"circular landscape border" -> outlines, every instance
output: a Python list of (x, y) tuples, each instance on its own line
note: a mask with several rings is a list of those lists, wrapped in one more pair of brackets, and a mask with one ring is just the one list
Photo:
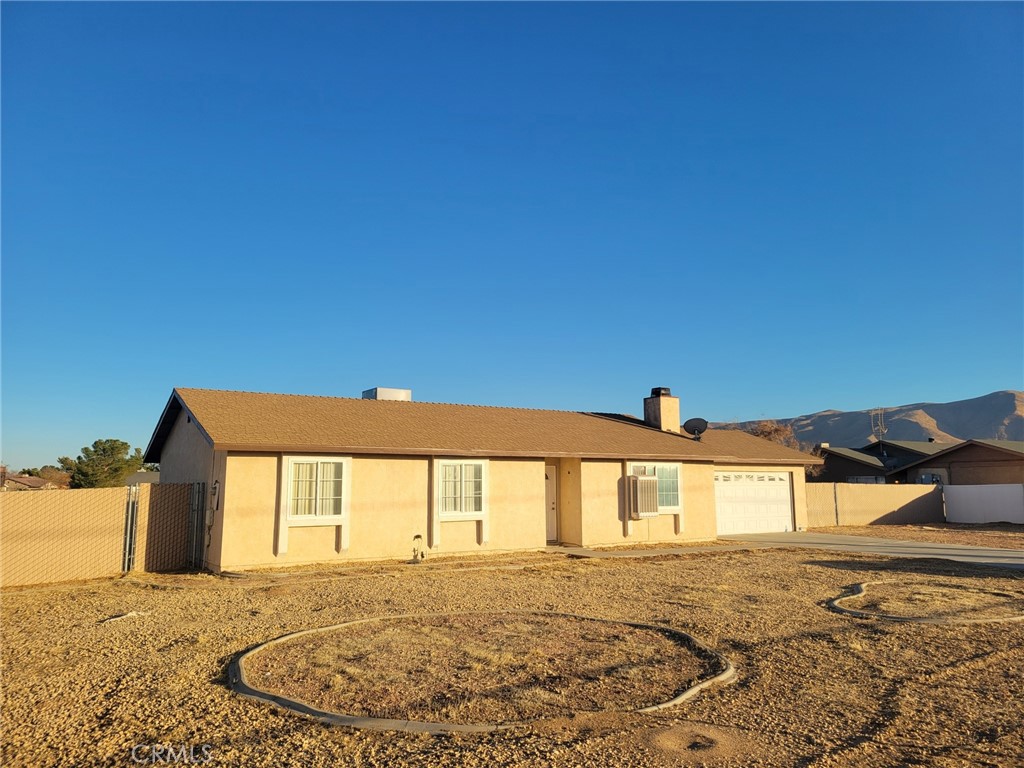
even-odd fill
[(849, 608), (839, 605), (844, 601), (864, 596), (867, 592), (867, 587), (874, 584), (893, 583), (895, 580), (877, 580), (858, 583), (847, 588), (847, 593), (831, 599), (826, 602), (826, 606), (832, 611), (860, 618), (882, 619), (895, 622), (956, 625), (1011, 622), (1024, 621), (1024, 614), (1006, 617), (986, 618), (917, 617), (883, 613)]
[(373, 622), (459, 615), (493, 616), (506, 615), (531, 615), (569, 618), (613, 624), (655, 631), (669, 636), (698, 655), (714, 660), (720, 670), (715, 675), (700, 681), (667, 701), (640, 708), (621, 711), (635, 713), (654, 712), (678, 705), (692, 698), (712, 684), (730, 682), (736, 675), (735, 668), (728, 659), (704, 645), (688, 633), (661, 625), (606, 619), (567, 613), (544, 611), (469, 611), (457, 613), (427, 613), (405, 614), (362, 619), (289, 633), (252, 647), (233, 658), (228, 667), (228, 679), (231, 690), (242, 696), (271, 703), (288, 710), (317, 719), (324, 723), (373, 730), (392, 730), (434, 734), (450, 732), (479, 733), (506, 730), (528, 722), (493, 724), (464, 724), (356, 716), (322, 710), (303, 701), (287, 697), (250, 686), (245, 677), (244, 663), (247, 658), (273, 646), (305, 636)]

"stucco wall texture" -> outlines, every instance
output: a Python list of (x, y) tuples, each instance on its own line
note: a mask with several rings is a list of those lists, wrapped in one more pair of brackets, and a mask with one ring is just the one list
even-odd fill
[(839, 525), (909, 524), (944, 522), (942, 491), (937, 485), (905, 485), (829, 483), (812, 483), (806, 485), (808, 525), (812, 527), (827, 527)]
[[(552, 459), (488, 459), (487, 537), (479, 520), (441, 520), (433, 536), (431, 523), (436, 503), (430, 457), (365, 456), (352, 457), (348, 549), (341, 549), (338, 525), (288, 527), (286, 551), (277, 551), (278, 529), (283, 523), (281, 482), (282, 454), (228, 454), (221, 508), (213, 514), (207, 565), (215, 571), (358, 560), (412, 558), (414, 546), (433, 555), (541, 549), (546, 546), (545, 464), (552, 464)], [(623, 488), (629, 462), (617, 460), (599, 460), (557, 459), (558, 536), (561, 542), (586, 546), (706, 540), (715, 538), (714, 467), (710, 464), (679, 463), (683, 512), (678, 533), (674, 514), (638, 521), (626, 521)]]

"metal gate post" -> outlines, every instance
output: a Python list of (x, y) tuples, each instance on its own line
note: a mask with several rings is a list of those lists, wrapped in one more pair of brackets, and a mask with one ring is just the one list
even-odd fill
[(206, 482), (198, 482), (192, 484), (190, 490), (190, 502), (187, 550), (188, 568), (196, 570), (200, 570), (203, 566), (203, 557), (205, 538), (205, 516)]
[(137, 531), (138, 503), (139, 489), (138, 485), (128, 486), (123, 542), (122, 573), (129, 573), (134, 566)]

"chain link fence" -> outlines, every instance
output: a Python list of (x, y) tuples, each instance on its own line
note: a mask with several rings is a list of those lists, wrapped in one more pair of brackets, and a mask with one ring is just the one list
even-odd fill
[(188, 484), (145, 484), (139, 486), (138, 514), (135, 550), (130, 569), (157, 572), (183, 570), (192, 567), (188, 545), (190, 516), (190, 496), (193, 485)]
[(189, 563), (188, 548), (189, 505), (191, 484), (168, 484), (95, 489), (9, 492), (0, 493), (0, 586), (16, 586), (112, 577), (129, 570), (167, 571), (185, 569)]

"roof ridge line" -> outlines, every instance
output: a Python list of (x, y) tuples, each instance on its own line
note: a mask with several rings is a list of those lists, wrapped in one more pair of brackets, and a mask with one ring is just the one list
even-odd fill
[[(602, 416), (604, 412), (586, 410), (543, 408), (520, 406), (445, 402), (425, 400), (391, 400), (356, 397), (270, 392), (251, 390), (238, 390), (195, 387), (175, 387), (175, 392), (189, 391), (222, 394), (261, 395), (289, 398), (302, 398), (328, 400), (343, 400), (377, 402), (400, 403), (406, 405), (432, 405), (502, 410), (513, 410)], [(618, 414), (632, 418), (638, 418), (628, 414)]]

